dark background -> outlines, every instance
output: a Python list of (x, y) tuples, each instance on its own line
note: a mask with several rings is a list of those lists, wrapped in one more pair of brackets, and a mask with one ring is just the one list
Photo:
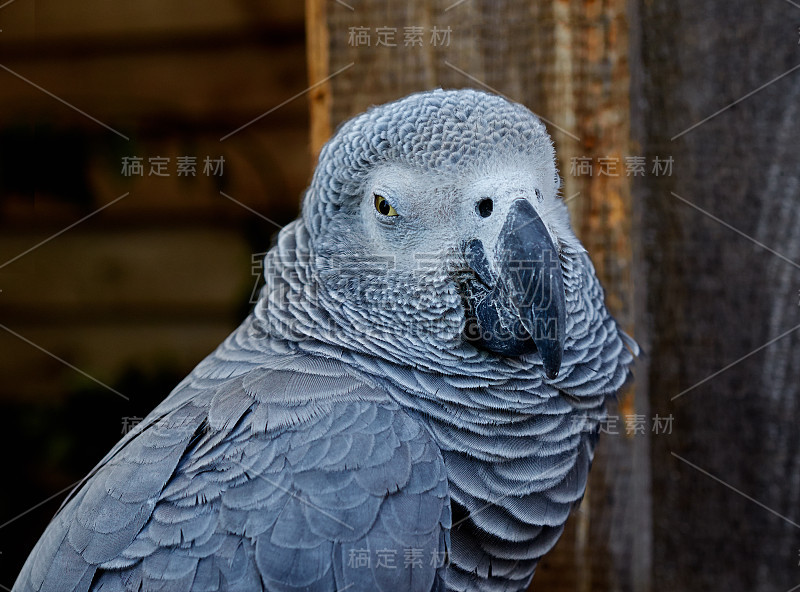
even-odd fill
[[(592, 256), (613, 313), (644, 347), (634, 384), (609, 411), (618, 421), (601, 440), (586, 501), (534, 578), (535, 590), (800, 591), (800, 72), (800, 4), (792, 2), (606, 0), (371, 2), (158, 1), (133, 2), (0, 0), (0, 438), (4, 476), (0, 490), (0, 588), (10, 588), (22, 563), (69, 489), (119, 438), (129, 424), (144, 415), (245, 317), (259, 277), (258, 261), (278, 227), (294, 218), (319, 145), (343, 119), (377, 103), (436, 86), (485, 88), (525, 104), (548, 120), (575, 228)], [(122, 174), (124, 157), (143, 158), (144, 176)], [(150, 175), (148, 158), (169, 157), (166, 177)], [(178, 157), (196, 157), (196, 175), (177, 176)], [(226, 160), (221, 175), (203, 174), (204, 158)], [(405, 46), (406, 27), (422, 28), (422, 46)], [(644, 160), (645, 174), (627, 175), (626, 164), (634, 156)], [(394, 29), (393, 46), (378, 45), (378, 28)], [(370, 45), (352, 43), (352, 28), (368, 29)], [(653, 430), (655, 418), (670, 418), (670, 433)], [(669, 173), (654, 173), (656, 158), (672, 162)], [(451, 29), (447, 40), (432, 41), (432, 28)], [(590, 160), (593, 172), (580, 174), (575, 163)], [(634, 416), (643, 431), (625, 425)]]
[[(0, 495), (0, 586), (11, 587), (24, 560), (73, 483), (86, 473), (138, 418), (142, 418), (246, 316), (259, 275), (253, 256), (266, 251), (277, 228), (294, 218), (310, 172), (307, 102), (301, 97), (225, 141), (220, 138), (307, 87), (303, 3), (217, 2), (57, 2), (18, 0), (0, 9), (0, 252), (0, 445), (4, 453)], [(122, 175), (123, 157), (143, 158), (144, 176)], [(149, 158), (169, 156), (168, 177), (149, 175)], [(177, 176), (177, 158), (196, 157), (196, 175)], [(203, 175), (204, 158), (225, 159), (221, 175)], [(14, 261), (8, 261), (85, 217), (91, 217)], [(75, 110), (79, 109), (130, 139), (123, 138)], [(65, 105), (39, 88), (71, 104)]]

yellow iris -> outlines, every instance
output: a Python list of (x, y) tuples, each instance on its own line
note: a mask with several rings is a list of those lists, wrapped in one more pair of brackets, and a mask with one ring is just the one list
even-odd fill
[(394, 207), (381, 195), (375, 194), (375, 207), (378, 212), (386, 216), (397, 216), (398, 214)]

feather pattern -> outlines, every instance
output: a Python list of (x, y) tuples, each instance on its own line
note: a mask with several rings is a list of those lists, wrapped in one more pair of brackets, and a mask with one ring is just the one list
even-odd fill
[[(63, 505), (32, 552), (12, 589), (16, 592), (87, 591), (356, 590), (525, 590), (541, 557), (555, 545), (570, 512), (583, 495), (606, 399), (622, 388), (638, 348), (609, 315), (592, 264), (569, 227), (567, 210), (558, 197), (552, 144), (541, 123), (525, 108), (488, 94), (464, 90), (423, 93), (374, 109), (346, 123), (326, 146), (303, 203), (303, 216), (283, 229), (265, 259), (266, 283), (250, 316), (94, 468)], [(539, 353), (507, 357), (475, 346), (465, 339), (466, 315), (465, 264), (460, 233), (482, 230), (467, 190), (488, 178), (499, 197), (510, 183), (514, 200), (526, 189), (520, 178), (537, 186), (538, 211), (556, 245), (564, 290), (565, 335), (558, 374), (549, 379)], [(369, 188), (381, 170), (389, 180), (409, 178), (432, 194), (418, 207), (433, 217), (407, 231), (398, 223), (391, 242), (375, 225)], [(477, 223), (443, 217), (436, 204), (463, 203)], [(378, 244), (402, 254), (401, 244), (412, 245), (412, 264), (376, 254)]]
[[(446, 553), (445, 528), (450, 524), (447, 475), (441, 454), (428, 432), (385, 394), (341, 364), (298, 353), (290, 362), (277, 355), (266, 359), (253, 349), (262, 358), (247, 371), (213, 379), (199, 368), (214, 368), (213, 363), (199, 366), (195, 382), (206, 386), (205, 408), (197, 408), (197, 396), (174, 409), (169, 404), (158, 408), (143, 422), (148, 426), (96, 469), (82, 490), (63, 507), (25, 566), (15, 590), (196, 590), (200, 589), (337, 590), (353, 583), (352, 590), (392, 589), (392, 577), (407, 577), (411, 590), (431, 590), (443, 567), (429, 564), (431, 553)], [(368, 568), (352, 560), (365, 549), (392, 551), (397, 557), (393, 573)], [(404, 566), (402, 558), (409, 548), (426, 554), (423, 565)], [(216, 355), (227, 360), (233, 339), (224, 343)], [(196, 389), (193, 380), (176, 389)], [(332, 568), (337, 559), (344, 562), (337, 571)]]

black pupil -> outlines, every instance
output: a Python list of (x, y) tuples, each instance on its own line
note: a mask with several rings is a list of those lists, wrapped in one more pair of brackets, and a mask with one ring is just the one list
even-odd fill
[(391, 207), (387, 201), (385, 199), (381, 198), (379, 201), (378, 208), (380, 213), (384, 215), (388, 215), (390, 212)]
[(486, 218), (490, 216), (493, 210), (493, 201), (487, 198), (480, 201), (478, 205), (478, 212), (481, 217)]

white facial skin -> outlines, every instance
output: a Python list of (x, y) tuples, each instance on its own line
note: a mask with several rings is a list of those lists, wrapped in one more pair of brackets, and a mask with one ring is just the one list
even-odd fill
[[(412, 270), (419, 266), (419, 255), (439, 256), (458, 255), (464, 244), (472, 238), (481, 239), (489, 253), (493, 250), (512, 203), (519, 198), (530, 202), (547, 226), (553, 242), (577, 242), (566, 221), (566, 208), (557, 195), (555, 170), (539, 170), (499, 165), (484, 167), (465, 176), (427, 171), (422, 175), (410, 166), (392, 163), (377, 167), (365, 185), (360, 206), (361, 221), (367, 243), (374, 249), (373, 254), (393, 256), (398, 270)], [(382, 196), (397, 212), (396, 217), (380, 213), (375, 206), (376, 194)], [(491, 214), (485, 218), (478, 212), (478, 204), (487, 198), (492, 200)]]

